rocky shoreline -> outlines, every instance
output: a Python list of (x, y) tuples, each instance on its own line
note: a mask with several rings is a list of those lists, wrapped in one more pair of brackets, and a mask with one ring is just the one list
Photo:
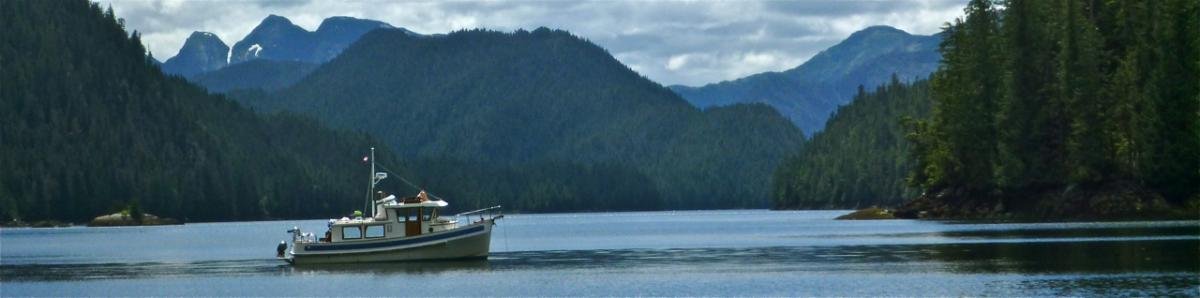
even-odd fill
[(118, 226), (142, 226), (165, 225), (176, 225), (183, 223), (179, 221), (171, 218), (163, 218), (151, 214), (145, 213), (139, 218), (123, 212), (119, 212), (111, 214), (100, 216), (93, 219), (87, 226), (91, 227)]
[(985, 196), (970, 196), (961, 191), (947, 189), (917, 197), (894, 209), (879, 208), (875, 207), (860, 210), (841, 216), (836, 219), (918, 219), (941, 220), (1028, 220), (1032, 221), (1133, 220), (1200, 220), (1200, 196), (1183, 202), (1172, 203), (1158, 194), (1139, 187), (1131, 183), (1115, 183), (1091, 188), (1074, 186), (1042, 189), (1019, 195), (989, 197)]
[(891, 219), (896, 219), (892, 210), (878, 207), (872, 207), (870, 208), (862, 209), (834, 218), (837, 220), (868, 220)]
[(913, 219), (995, 219), (1068, 221), (1081, 220), (1139, 220), (1200, 219), (1200, 198), (1194, 198), (1182, 203), (1171, 203), (1160, 195), (1129, 184), (1113, 184), (1090, 189), (1075, 186), (1043, 189), (1023, 195), (996, 198), (972, 197), (950, 190), (920, 196), (897, 208), (894, 215), (898, 218)]

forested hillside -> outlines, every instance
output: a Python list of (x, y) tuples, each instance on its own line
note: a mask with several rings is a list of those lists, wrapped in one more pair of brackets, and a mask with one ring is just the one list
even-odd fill
[(258, 90), (273, 91), (290, 86), (317, 68), (320, 65), (296, 61), (279, 61), (263, 59), (256, 59), (198, 75), (190, 79), (193, 83), (204, 87), (211, 92), (222, 93), (235, 90)]
[[(418, 177), (448, 197), (458, 193), (460, 200), (530, 201), (512, 208), (532, 211), (573, 210), (564, 200), (596, 201), (587, 209), (610, 209), (614, 202), (624, 202), (621, 208), (650, 208), (690, 209), (768, 206), (770, 174), (780, 160), (803, 141), (800, 131), (768, 106), (756, 104), (698, 110), (667, 89), (629, 70), (600, 47), (562, 31), (543, 29), (505, 33), (481, 30), (461, 31), (442, 36), (416, 36), (404, 30), (375, 30), (292, 87), (270, 94), (243, 93), (241, 100), (264, 111), (291, 111), (313, 116), (333, 126), (367, 132), (390, 144), (409, 164), (420, 165)], [(580, 188), (563, 190), (562, 179), (573, 179)]]
[(776, 171), (774, 179), (774, 208), (789, 209), (802, 209), (863, 208), (871, 206), (898, 206), (918, 194), (905, 181), (906, 175), (912, 170), (911, 145), (906, 138), (907, 130), (904, 124), (915, 118), (928, 117), (931, 104), (928, 80), (907, 84), (894, 77), (892, 82), (869, 92), (861, 88), (851, 103), (838, 109), (827, 124), (826, 129), (814, 135), (800, 152), (784, 161)]
[[(0, 1), (0, 64), (0, 169), (0, 214), (4, 221), (53, 219), (80, 222), (136, 203), (146, 212), (192, 221), (312, 217), (343, 214), (361, 205), (366, 169), (358, 159), (375, 143), (362, 134), (339, 132), (323, 128), (314, 121), (287, 114), (262, 117), (221, 96), (212, 95), (178, 77), (167, 77), (149, 60), (136, 32), (128, 34), (113, 13), (85, 0), (64, 1)], [(379, 159), (394, 163), (390, 153), (382, 149)]]
[(1189, 0), (1140, 1), (1093, 1), (1071, 0), (1048, 1), (1008, 0), (998, 7), (985, 0), (973, 0), (967, 6), (966, 17), (949, 25), (941, 50), (944, 63), (932, 77), (933, 109), (931, 118), (914, 126), (914, 137), (918, 160), (910, 179), (926, 193), (907, 207), (908, 216), (955, 217), (1018, 215), (1058, 218), (1152, 216), (1180, 206), (1200, 207), (1200, 2)]

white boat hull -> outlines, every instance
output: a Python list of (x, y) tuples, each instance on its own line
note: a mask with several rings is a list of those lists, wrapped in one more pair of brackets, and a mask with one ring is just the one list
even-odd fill
[(294, 265), (315, 264), (384, 262), (486, 258), (489, 252), (491, 231), (494, 223), (494, 218), (475, 224), (447, 231), (413, 237), (383, 239), (342, 243), (295, 243), (289, 253), (290, 257), (286, 260)]

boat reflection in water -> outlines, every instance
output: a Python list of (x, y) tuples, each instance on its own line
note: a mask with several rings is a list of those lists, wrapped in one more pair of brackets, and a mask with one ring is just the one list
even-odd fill
[(341, 274), (366, 274), (380, 276), (405, 275), (440, 274), (450, 272), (485, 272), (493, 269), (489, 261), (485, 259), (476, 258), (464, 259), (425, 261), (392, 262), (373, 264), (366, 266), (360, 263), (334, 263), (306, 266), (302, 265), (283, 268), (285, 274), (314, 275)]

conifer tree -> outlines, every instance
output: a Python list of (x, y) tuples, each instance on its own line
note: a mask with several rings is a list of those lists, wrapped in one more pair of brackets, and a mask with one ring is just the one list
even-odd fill
[(1101, 124), (1103, 110), (1110, 105), (1106, 97), (1098, 91), (1105, 85), (1102, 70), (1102, 42), (1094, 23), (1086, 17), (1092, 14), (1093, 7), (1087, 6), (1083, 0), (1062, 0), (1061, 5), (1062, 33), (1059, 40), (1058, 65), (1058, 95), (1067, 108), (1070, 116), (1070, 133), (1067, 144), (1067, 151), (1070, 181), (1076, 183), (1095, 183), (1104, 180), (1106, 175), (1111, 172), (1105, 137)]
[(967, 193), (982, 194), (990, 192), (993, 185), (993, 165), (996, 155), (995, 110), (1001, 97), (1002, 75), (1000, 49), (997, 45), (998, 37), (998, 18), (989, 0), (973, 0), (966, 7), (966, 19), (949, 26), (941, 50), (943, 54), (943, 65), (933, 77), (934, 107), (931, 130), (938, 142), (934, 144), (934, 155), (928, 160), (934, 172), (927, 174), (931, 180), (928, 184), (933, 186), (946, 185), (963, 188)]

